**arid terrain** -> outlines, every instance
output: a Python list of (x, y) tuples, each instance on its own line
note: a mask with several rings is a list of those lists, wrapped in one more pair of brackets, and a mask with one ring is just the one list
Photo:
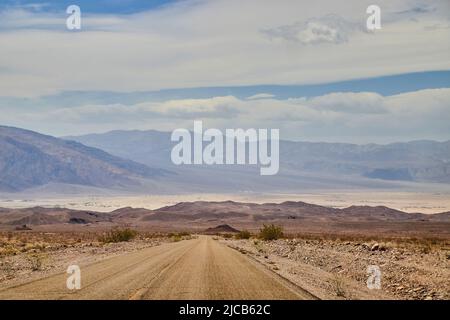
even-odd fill
[[(450, 249), (448, 242), (404, 241), (381, 241), (357, 239), (347, 239), (294, 238), (267, 242), (256, 240), (236, 240), (228, 239), (222, 240), (228, 245), (250, 256), (321, 299), (418, 299), (422, 300), (449, 299), (450, 285), (450, 269), (449, 265)], [(368, 277), (367, 266), (379, 266), (381, 273), (381, 289), (368, 290), (366, 283)]]
[[(311, 299), (449, 299), (450, 268), (450, 214), (446, 212), (433, 214), (409, 213), (382, 206), (353, 206), (342, 208), (327, 207), (298, 201), (287, 201), (280, 203), (245, 203), (230, 201), (213, 202), (198, 201), (180, 203), (155, 209), (125, 207), (108, 212), (38, 207), (16, 209), (0, 208), (0, 299), (28, 298), (41, 299)], [(69, 291), (65, 286), (67, 266), (76, 264), (82, 269), (82, 290)], [(368, 266), (377, 266), (381, 273), (381, 288), (369, 290), (366, 283)], [(260, 230), (272, 225), (283, 231), (274, 238), (266, 238)]]
[[(24, 309), (4, 300), (154, 300), (158, 303), (143, 303), (149, 314), (162, 313), (168, 318), (253, 317), (280, 318), (277, 312), (293, 307), (297, 319), (305, 314), (303, 306), (274, 300), (450, 300), (450, 0), (337, 1), (180, 0), (106, 0), (96, 1), (0, 0), (0, 303), (11, 305), (17, 317)], [(256, 310), (250, 301), (262, 299), (271, 310)], [(118, 302), (111, 303), (129, 318), (132, 314)], [(369, 307), (364, 312), (381, 314), (379, 310)], [(204, 300), (233, 300), (224, 303)]]
[(297, 201), (287, 201), (279, 203), (260, 203), (225, 201), (197, 201), (193, 202), (182, 202), (152, 210), (144, 208), (124, 207), (108, 212), (100, 212), (88, 210), (79, 210), (57, 207), (0, 208), (0, 230), (11, 231), (26, 225), (36, 231), (95, 231), (102, 230), (116, 226), (129, 226), (140, 230), (174, 232), (178, 231), (201, 232), (207, 228), (222, 224), (229, 224), (239, 229), (258, 230), (264, 223), (275, 223), (282, 226), (290, 233), (317, 234), (329, 233), (394, 237), (411, 237), (415, 236), (445, 238), (450, 237), (450, 212), (444, 212), (432, 214), (409, 213), (383, 206), (351, 206), (343, 208), (337, 208), (318, 205)]
[(56, 274), (22, 284), (0, 289), (0, 299), (311, 299), (313, 296), (270, 272), (261, 265), (245, 258), (237, 252), (207, 236), (199, 236), (187, 240), (160, 244), (104, 260), (81, 267), (83, 284), (81, 290), (69, 291), (66, 286), (66, 274)]

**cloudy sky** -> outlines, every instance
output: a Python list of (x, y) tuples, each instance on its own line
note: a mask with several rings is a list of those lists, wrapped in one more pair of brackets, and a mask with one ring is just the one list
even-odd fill
[[(0, 124), (21, 127), (59, 136), (99, 132), (117, 129), (147, 129), (170, 130), (180, 127), (192, 127), (193, 120), (204, 120), (205, 126), (223, 128), (247, 127), (279, 128), (282, 137), (297, 140), (354, 142), (358, 143), (404, 141), (419, 139), (449, 140), (450, 134), (450, 1), (407, 0), (371, 1), (357, 0), (327, 1), (196, 0), (174, 1), (105, 0), (37, 1), (3, 0), (0, 5)], [(66, 7), (71, 4), (79, 4), (82, 14), (82, 29), (77, 31), (66, 30)], [(366, 30), (367, 6), (375, 3), (381, 8), (381, 30), (371, 31)]]

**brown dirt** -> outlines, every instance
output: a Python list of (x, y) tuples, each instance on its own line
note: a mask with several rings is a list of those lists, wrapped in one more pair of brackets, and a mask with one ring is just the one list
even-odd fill
[[(286, 239), (269, 242), (254, 239), (248, 240), (238, 240), (222, 239), (224, 243), (254, 258), (261, 263), (322, 299), (450, 299), (450, 281), (449, 246), (444, 244), (433, 244), (422, 242), (404, 242), (400, 243), (392, 242), (369, 242), (311, 239)], [(381, 273), (381, 289), (368, 289), (366, 283), (368, 277), (367, 268), (370, 264), (379, 266)]]
[(314, 298), (309, 293), (277, 276), (260, 265), (228, 247), (223, 245), (207, 236), (201, 236), (197, 238), (183, 241), (168, 243), (107, 259), (91, 264), (80, 266), (82, 289), (71, 291), (67, 289), (66, 284), (67, 274), (63, 273), (32, 281), (22, 285), (10, 286), (0, 290), (0, 299), (310, 299)]

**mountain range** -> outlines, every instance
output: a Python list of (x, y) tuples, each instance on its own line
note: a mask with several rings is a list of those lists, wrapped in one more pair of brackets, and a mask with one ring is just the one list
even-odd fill
[(206, 166), (186, 165), (176, 166), (171, 161), (170, 153), (175, 143), (170, 140), (170, 133), (151, 130), (147, 131), (113, 131), (105, 133), (58, 138), (19, 128), (0, 126), (0, 191), (8, 193), (39, 188), (47, 192), (50, 187), (63, 194), (71, 187), (91, 187), (122, 192), (151, 193), (240, 192), (293, 192), (309, 190), (338, 189), (384, 189), (408, 187), (420, 188), (425, 183), (439, 183), (443, 186), (450, 185), (450, 142), (420, 141), (382, 145), (372, 144), (362, 145), (338, 143), (325, 143), (280, 141), (280, 172), (273, 176), (260, 176), (258, 165), (222, 165)]
[[(382, 180), (450, 183), (450, 141), (443, 142), (429, 141), (416, 141), (383, 145), (373, 144), (361, 145), (341, 143), (298, 142), (281, 140), (280, 145), (280, 172), (299, 175), (312, 174), (320, 177), (326, 175), (330, 177), (336, 176), (359, 177)], [(130, 159), (148, 165), (155, 165), (168, 168), (173, 166), (170, 160), (170, 152), (174, 144), (170, 140), (170, 133), (150, 130), (148, 131), (112, 131), (108, 133), (66, 137), (84, 144), (102, 149), (112, 154)], [(247, 169), (239, 166), (233, 167), (240, 169)], [(221, 173), (216, 167), (216, 173)], [(234, 170), (227, 170), (232, 174)]]
[(122, 188), (139, 185), (139, 179), (160, 177), (170, 172), (161, 169), (151, 168), (146, 165), (112, 155), (102, 150), (84, 145), (78, 142), (65, 140), (17, 128), (0, 126), (0, 190), (7, 191), (17, 191), (50, 183), (63, 183), (108, 188), (115, 187)]
[(91, 230), (116, 226), (130, 226), (134, 228), (166, 230), (203, 230), (220, 225), (227, 224), (237, 228), (243, 228), (255, 230), (264, 224), (274, 223), (283, 226), (288, 230), (304, 230), (308, 232), (321, 231), (353, 233), (364, 232), (387, 232), (391, 234), (420, 233), (436, 236), (449, 235), (450, 229), (450, 212), (446, 212), (429, 215), (420, 213), (408, 213), (383, 206), (352, 206), (341, 209), (311, 204), (299, 201), (288, 201), (280, 203), (266, 203), (260, 204), (229, 201), (216, 202), (197, 201), (193, 202), (183, 202), (153, 210), (142, 208), (125, 207), (109, 212), (100, 212), (80, 210), (73, 210), (65, 208), (48, 208), (38, 207), (19, 209), (0, 208), (0, 228), (8, 230), (25, 225), (38, 230), (55, 230), (59, 228), (75, 228), (83, 226)]

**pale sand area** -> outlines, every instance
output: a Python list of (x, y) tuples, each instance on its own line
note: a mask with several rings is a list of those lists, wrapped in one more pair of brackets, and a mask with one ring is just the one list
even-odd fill
[(16, 199), (0, 198), (0, 207), (13, 208), (20, 208), (37, 206), (52, 207), (64, 207), (74, 209), (108, 212), (123, 207), (130, 207), (154, 209), (182, 202), (199, 201), (223, 201), (230, 200), (240, 202), (265, 203), (270, 202), (279, 203), (285, 201), (299, 201), (331, 207), (342, 208), (354, 205), (385, 206), (407, 212), (436, 213), (450, 211), (450, 192), (403, 192), (383, 191), (369, 192), (365, 191), (357, 192), (353, 191), (329, 192), (319, 192), (288, 194), (215, 194), (211, 193), (195, 194), (169, 195), (110, 196), (95, 196), (43, 197)]

